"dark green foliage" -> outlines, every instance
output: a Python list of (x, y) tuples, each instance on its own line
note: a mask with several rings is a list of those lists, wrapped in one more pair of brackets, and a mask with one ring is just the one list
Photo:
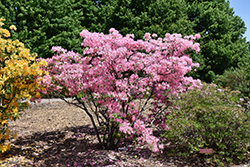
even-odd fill
[(250, 51), (250, 41), (247, 42), (248, 47), (248, 51)]
[(233, 90), (237, 90), (241, 92), (241, 97), (250, 97), (250, 69), (241, 66), (238, 68), (233, 68), (229, 70), (226, 70), (223, 75), (219, 75), (214, 82), (215, 83), (223, 87), (228, 87)]
[(206, 81), (211, 82), (216, 74), (223, 74), (224, 70), (232, 67), (236, 67), (241, 60), (241, 58), (246, 56), (247, 52), (247, 44), (245, 38), (242, 37), (246, 30), (245, 24), (239, 16), (235, 16), (233, 9), (229, 7), (229, 3), (227, 3), (223, 0), (218, 0), (214, 1), (210, 0), (204, 1), (194, 0), (196, 1), (190, 1), (189, 5), (190, 5), (188, 12), (189, 18), (191, 20), (195, 23), (194, 32), (201, 34), (201, 39), (199, 40), (201, 47), (201, 53), (204, 57), (205, 65), (200, 72), (198, 71), (200, 78)]
[(155, 33), (162, 37), (167, 33), (180, 33), (183, 35), (189, 35), (193, 33), (192, 27), (195, 25), (189, 20), (188, 20), (186, 4), (184, 0), (146, 0), (126, 0), (128, 1), (120, 0), (115, 1), (107, 2), (108, 5), (102, 6), (102, 16), (104, 16), (104, 32), (107, 33), (110, 28), (114, 28), (120, 31), (123, 35), (130, 34), (135, 34), (135, 39), (142, 38), (146, 32)]
[(24, 43), (33, 52), (37, 52), (40, 57), (51, 57), (52, 54), (50, 50), (53, 45), (57, 46), (59, 45), (66, 49), (81, 52), (81, 40), (78, 34), (85, 28), (92, 32), (101, 32), (108, 33), (109, 28), (114, 28), (120, 31), (123, 35), (135, 33), (135, 39), (141, 39), (146, 32), (157, 33), (159, 37), (163, 37), (167, 33), (181, 33), (183, 36), (200, 33), (202, 38), (196, 41), (200, 43), (201, 51), (197, 54), (194, 53), (190, 55), (194, 62), (200, 63), (200, 67), (194, 72), (190, 73), (189, 75), (207, 82), (212, 82), (216, 75), (221, 75), (227, 69), (237, 66), (248, 53), (248, 44), (243, 36), (246, 30), (245, 25), (241, 18), (235, 15), (233, 9), (229, 7), (229, 3), (224, 0), (126, 0), (100, 0), (96, 1), (88, 0), (24, 0), (2, 0), (0, 3), (0, 13), (6, 20), (6, 27), (14, 23), (17, 27), (16, 33), (14, 33), (13, 38), (17, 38)]
[(104, 22), (103, 26), (104, 26), (103, 30), (106, 34), (110, 28), (114, 28), (120, 31), (124, 35), (134, 33), (136, 39), (141, 38), (146, 32), (157, 33), (161, 38), (167, 33), (180, 33), (184, 36), (199, 33), (201, 34), (201, 38), (196, 42), (199, 42), (201, 47), (201, 52), (198, 54), (192, 54), (191, 56), (194, 62), (199, 62), (200, 66), (196, 73), (189, 74), (195, 78), (199, 78), (207, 82), (211, 82), (217, 74), (223, 74), (224, 70), (232, 67), (236, 67), (241, 60), (241, 58), (246, 56), (248, 47), (245, 38), (242, 37), (246, 30), (245, 24), (240, 17), (234, 15), (233, 9), (229, 7), (229, 3), (224, 0), (142, 0), (126, 0), (107, 1), (103, 0), (100, 6), (102, 18), (104, 19), (99, 21)]
[[(242, 59), (237, 68), (231, 68), (227, 70), (222, 74), (224, 75), (218, 75), (214, 81), (214, 83), (225, 88), (225, 87), (229, 87), (232, 90), (237, 90), (241, 92), (241, 97), (250, 97), (250, 61), (249, 63), (250, 58), (249, 49), (248, 51), (248, 55)], [(249, 46), (249, 41), (248, 44)]]
[(0, 16), (3, 16), (6, 20), (6, 26), (10, 26), (12, 24), (16, 24), (17, 30), (12, 37), (18, 39), (27, 45), (26, 47), (30, 48), (32, 52), (36, 52), (39, 56), (44, 58), (52, 56), (51, 47), (54, 46), (61, 46), (66, 49), (71, 50), (77, 51), (81, 52), (81, 40), (79, 36), (80, 32), (82, 31), (83, 27), (91, 26), (92, 20), (97, 18), (92, 18), (91, 11), (95, 10), (94, 2), (87, 0), (78, 1), (74, 0), (6, 0), (1, 0), (0, 5)]
[(199, 149), (208, 148), (212, 148), (214, 153), (207, 156), (207, 161), (216, 161), (217, 163), (221, 162), (245, 159), (244, 154), (249, 146), (250, 142), (250, 119), (249, 104), (240, 104), (244, 102), (239, 101), (238, 93), (240, 92), (219, 89), (215, 84), (204, 84), (201, 90), (191, 90), (183, 94), (180, 99), (173, 99), (173, 106), (176, 106), (167, 117), (166, 123), (171, 129), (163, 135), (172, 145), (176, 145), (178, 150), (182, 149), (181, 155), (189, 155), (192, 153), (198, 153)]

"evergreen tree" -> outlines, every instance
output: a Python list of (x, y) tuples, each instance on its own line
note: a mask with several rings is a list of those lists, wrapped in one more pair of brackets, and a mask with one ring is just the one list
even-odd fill
[(92, 19), (91, 15), (86, 15), (93, 9), (91, 6), (95, 7), (94, 2), (87, 0), (78, 1), (76, 0), (9, 0), (2, 0), (0, 3), (0, 16), (3, 16), (6, 20), (6, 27), (12, 24), (16, 24), (17, 30), (13, 36), (14, 40), (15, 38), (25, 43), (27, 48), (31, 49), (32, 52), (38, 53), (38, 56), (43, 58), (50, 57), (53, 55), (51, 51), (51, 46), (61, 46), (68, 50), (81, 51), (81, 40), (79, 35), (82, 29), (91, 25)]
[(69, 50), (80, 51), (81, 40), (79, 34), (82, 29), (87, 29), (93, 33), (94, 31), (108, 33), (109, 28), (114, 28), (120, 31), (123, 35), (135, 33), (135, 39), (142, 38), (146, 32), (157, 33), (159, 37), (163, 37), (167, 33), (181, 33), (183, 36), (200, 33), (202, 38), (198, 40), (202, 51), (197, 54), (191, 52), (191, 58), (196, 62), (200, 63), (200, 67), (198, 68), (197, 72), (188, 74), (195, 78), (199, 78), (204, 81), (211, 82), (217, 74), (222, 74), (227, 69), (238, 66), (239, 62), (244, 61), (249, 53), (246, 40), (243, 36), (246, 30), (245, 24), (240, 17), (235, 15), (233, 9), (229, 7), (229, 2), (224, 0), (114, 0), (79, 0), (21, 0), (2, 0), (0, 3), (0, 15), (6, 19), (6, 26), (10, 26), (11, 24), (15, 24), (18, 30), (14, 33), (13, 37), (27, 44), (27, 47), (38, 53), (40, 57), (51, 57), (52, 53), (50, 51), (51, 47), (59, 45)]
[(232, 67), (237, 67), (239, 63), (247, 56), (248, 52), (247, 53), (248, 48), (246, 40), (243, 36), (246, 30), (244, 22), (240, 17), (234, 14), (233, 8), (229, 8), (229, 2), (225, 2), (225, 0), (187, 0), (189, 7), (188, 14), (189, 20), (194, 22), (196, 24), (193, 28), (194, 32), (201, 34), (201, 38), (199, 42), (201, 46), (201, 53), (203, 56), (205, 64), (204, 68), (199, 72), (199, 77), (206, 81), (211, 82), (214, 78), (216, 74), (222, 74), (226, 69), (230, 69)]
[(188, 20), (186, 4), (184, 0), (145, 0), (118, 0), (114, 1), (99, 1), (103, 4), (101, 7), (104, 24), (104, 32), (107, 33), (110, 28), (114, 28), (124, 35), (133, 33), (136, 39), (141, 38), (147, 32), (156, 33), (160, 36), (164, 36), (166, 32), (171, 33), (180, 33), (184, 35), (188, 35), (193, 33), (192, 27), (195, 25), (192, 22)]
[(103, 22), (104, 27), (103, 30), (107, 33), (109, 29), (113, 27), (118, 30), (124, 35), (130, 33), (134, 33), (136, 38), (142, 38), (145, 32), (156, 33), (163, 38), (165, 33), (180, 33), (184, 36), (199, 33), (201, 34), (201, 39), (198, 40), (201, 46), (201, 52), (198, 54), (191, 54), (191, 56), (195, 62), (199, 62), (200, 66), (196, 73), (191, 73), (190, 75), (196, 78), (200, 78), (204, 81), (210, 82), (215, 78), (216, 74), (222, 74), (227, 69), (231, 67), (237, 67), (239, 62), (247, 55), (247, 45), (246, 40), (243, 36), (246, 30), (245, 24), (239, 16), (234, 15), (233, 9), (229, 7), (229, 3), (224, 0), (143, 0), (118, 0), (114, 1), (104, 0), (99, 0), (103, 19), (98, 22)]

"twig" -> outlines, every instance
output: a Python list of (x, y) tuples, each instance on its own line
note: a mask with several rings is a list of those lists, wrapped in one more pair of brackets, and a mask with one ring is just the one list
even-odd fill
[(144, 104), (144, 106), (143, 106), (141, 111), (139, 113), (136, 118), (132, 123), (132, 127), (136, 121), (140, 116), (145, 109), (145, 107), (152, 96), (153, 94), (153, 92), (155, 88), (155, 84), (154, 83), (151, 91), (150, 96), (149, 96)]

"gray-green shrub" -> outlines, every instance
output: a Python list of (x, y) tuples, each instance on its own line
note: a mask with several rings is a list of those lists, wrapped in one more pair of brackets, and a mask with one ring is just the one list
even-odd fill
[(173, 145), (176, 145), (176, 150), (182, 150), (181, 155), (188, 155), (199, 151), (199, 149), (208, 148), (213, 148), (213, 153), (207, 157), (207, 161), (214, 161), (219, 165), (223, 165), (223, 162), (229, 162), (236, 160), (244, 159), (248, 148), (248, 144), (250, 144), (250, 119), (250, 112), (244, 103), (245, 107), (241, 106), (242, 98), (239, 98), (239, 91), (231, 91), (228, 89), (220, 89), (214, 84), (204, 84), (201, 90), (196, 90), (198, 89), (190, 90), (182, 95), (180, 99), (176, 98), (173, 98), (173, 102), (174, 108), (167, 117), (166, 123), (169, 127), (171, 129), (162, 135)]

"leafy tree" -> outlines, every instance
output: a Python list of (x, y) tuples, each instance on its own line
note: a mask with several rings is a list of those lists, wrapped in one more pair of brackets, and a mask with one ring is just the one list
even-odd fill
[(146, 32), (152, 33), (154, 32), (163, 38), (166, 33), (180, 33), (184, 35), (188, 35), (193, 33), (192, 28), (194, 25), (188, 18), (186, 14), (187, 12), (186, 4), (184, 0), (178, 0), (180, 1), (172, 0), (126, 0), (128, 1), (120, 0), (115, 1), (100, 1), (102, 7), (104, 26), (104, 32), (107, 33), (109, 29), (113, 27), (123, 34), (134, 34), (136, 39), (142, 38)]
[[(237, 90), (241, 92), (241, 96), (244, 97), (250, 97), (250, 86), (249, 88), (250, 82), (250, 65), (249, 61), (250, 57), (250, 54), (247, 55), (247, 56), (243, 58), (241, 62), (239, 63), (239, 67), (235, 68), (226, 69), (222, 75), (218, 75), (214, 81), (213, 82), (223, 87), (228, 87), (232, 90)], [(248, 44), (249, 46), (249, 41)], [(249, 49), (248, 52), (249, 54)]]
[(225, 2), (224, 0), (194, 0), (196, 1), (187, 0), (189, 7), (188, 13), (189, 19), (195, 23), (193, 29), (195, 33), (201, 33), (200, 45), (201, 43), (201, 54), (204, 55), (205, 66), (202, 71), (199, 71), (200, 77), (206, 81), (210, 81), (214, 78), (215, 74), (221, 74), (227, 69), (233, 67), (237, 67), (239, 62), (248, 55), (247, 48), (248, 50), (246, 40), (243, 36), (246, 30), (245, 24), (239, 16), (234, 15), (233, 8), (229, 8), (229, 2)]
[(245, 38), (243, 36), (246, 30), (245, 24), (239, 16), (234, 15), (233, 8), (229, 8), (229, 3), (224, 0), (143, 0), (115, 0), (117, 1), (102, 0), (98, 1), (101, 14), (103, 17), (99, 22), (103, 22), (104, 27), (103, 30), (106, 34), (111, 27), (115, 28), (123, 35), (131, 33), (135, 34), (135, 39), (141, 38), (145, 32), (156, 32), (160, 37), (164, 37), (164, 33), (181, 33), (183, 36), (193, 34), (200, 33), (202, 38), (197, 41), (201, 44), (201, 52), (198, 54), (192, 54), (191, 56), (193, 60), (200, 63), (200, 67), (196, 73), (191, 73), (190, 75), (196, 78), (200, 78), (205, 81), (210, 82), (214, 79), (216, 74), (222, 74), (227, 69), (231, 67), (237, 67), (238, 63), (247, 55), (247, 46)]
[(6, 26), (13, 24), (17, 26), (18, 30), (13, 37), (17, 38), (24, 42), (32, 51), (38, 53), (40, 57), (51, 57), (52, 54), (50, 50), (53, 45), (80, 52), (79, 46), (81, 42), (79, 36), (79, 32), (85, 28), (92, 32), (101, 32), (108, 33), (109, 28), (115, 28), (122, 34), (134, 34), (136, 39), (141, 39), (146, 32), (156, 32), (159, 37), (163, 37), (167, 33), (181, 33), (183, 36), (193, 34), (200, 33), (201, 37), (198, 41), (201, 45), (201, 51), (197, 54), (194, 53), (190, 55), (192, 59), (200, 64), (198, 71), (188, 74), (196, 78), (200, 78), (204, 81), (211, 82), (217, 74), (221, 74), (227, 69), (231, 67), (235, 67), (246, 58), (248, 46), (243, 35), (246, 29), (245, 25), (241, 18), (235, 15), (233, 9), (229, 7), (229, 3), (224, 0), (141, 0), (118, 0), (114, 1), (108, 0), (82, 0), (78, 1), (74, 0), (53, 0), (49, 1), (45, 0), (25, 0), (21, 1), (15, 0), (2, 0), (0, 3), (0, 14), (6, 18)]
[(30, 48), (32, 52), (38, 53), (39, 57), (50, 57), (53, 55), (51, 51), (52, 46), (62, 46), (66, 49), (71, 49), (75, 51), (82, 51), (78, 49), (80, 45), (81, 40), (79, 36), (80, 32), (84, 27), (88, 28), (92, 24), (92, 20), (96, 20), (96, 18), (93, 18), (91, 12), (95, 10), (95, 3), (89, 0), (83, 0), (79, 1), (73, 0), (49, 0), (3, 0), (0, 3), (0, 13), (6, 20), (6, 26), (10, 26), (11, 24), (15, 24), (17, 28), (17, 32), (13, 34), (13, 38), (18, 39), (26, 44), (26, 47)]

